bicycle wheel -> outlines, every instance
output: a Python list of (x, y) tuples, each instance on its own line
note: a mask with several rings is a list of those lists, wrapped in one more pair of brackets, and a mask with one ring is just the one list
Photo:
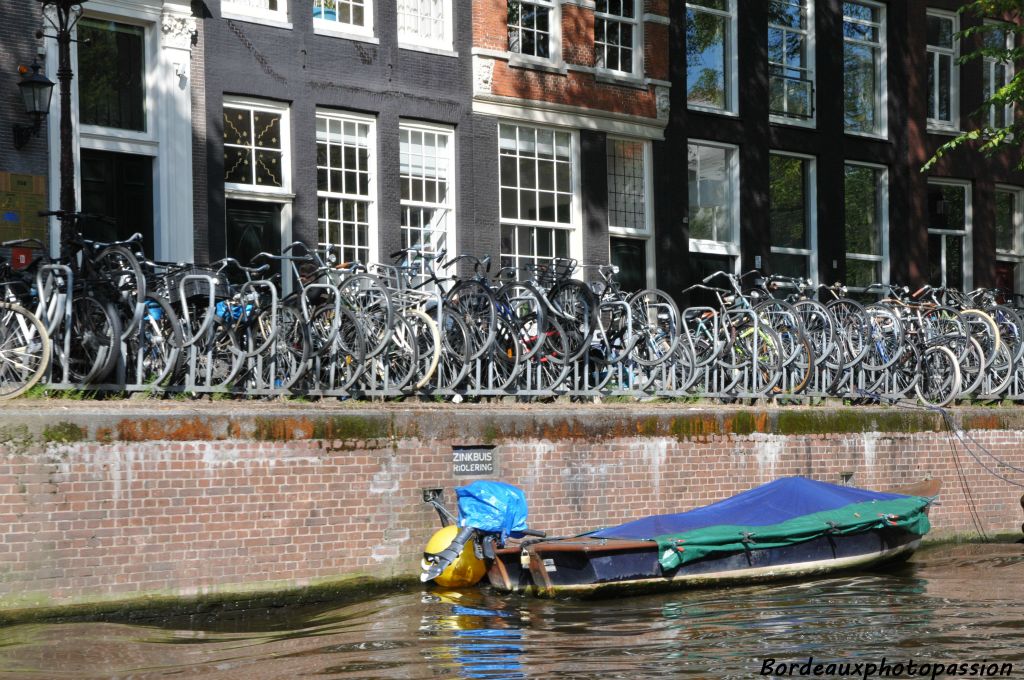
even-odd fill
[(993, 317), (986, 312), (976, 309), (967, 309), (960, 312), (968, 334), (978, 341), (984, 354), (984, 364), (987, 368), (995, 359), (1001, 344), (999, 327)]
[(598, 301), (595, 294), (585, 283), (572, 279), (557, 282), (548, 293), (547, 298), (558, 317), (558, 322), (567, 341), (566, 361), (574, 361), (582, 356), (589, 347), (591, 338), (597, 325)]
[(126, 340), (146, 311), (144, 303), (147, 295), (146, 279), (137, 257), (126, 247), (115, 245), (106, 247), (97, 254), (94, 260), (95, 271), (103, 280), (111, 283), (115, 292), (116, 307), (122, 323), (122, 340)]
[(567, 378), (572, 364), (565, 359), (568, 348), (566, 334), (559, 321), (551, 318), (548, 322), (548, 329), (538, 351), (534, 353), (526, 364), (520, 380), (523, 389), (531, 391), (537, 396), (545, 397), (556, 396), (557, 390)]
[(484, 284), (475, 280), (464, 280), (458, 282), (445, 296), (445, 302), (460, 313), (470, 334), (470, 360), (475, 360), (489, 350), (496, 333), (495, 325), (496, 309), (494, 296)]
[(374, 370), (374, 386), (389, 392), (404, 390), (414, 378), (418, 365), (418, 342), (412, 326), (404, 316), (397, 314), (386, 348), (370, 363)]
[(227, 325), (218, 317), (213, 317), (204, 324), (201, 316), (196, 318), (198, 337), (193, 333), (189, 335), (195, 340), (191, 343), (190, 371), (189, 378), (192, 385), (199, 387), (221, 389), (229, 387), (241, 371), (244, 359), (238, 349), (239, 341), (233, 327)]
[(382, 352), (387, 345), (394, 324), (395, 312), (387, 287), (375, 276), (368, 274), (355, 274), (345, 278), (338, 287), (338, 294), (344, 306), (352, 312), (360, 325), (367, 344), (367, 358), (371, 358)]
[(437, 323), (433, 318), (421, 310), (415, 309), (409, 309), (404, 312), (416, 339), (418, 358), (415, 389), (421, 389), (428, 385), (436, 371), (442, 352), (442, 343)]
[(249, 356), (249, 371), (247, 384), (251, 387), (281, 391), (290, 390), (299, 380), (307, 368), (311, 345), (309, 329), (300, 312), (290, 305), (277, 304), (276, 315), (266, 308), (261, 309), (254, 320), (246, 326), (247, 352)]
[(442, 311), (442, 317), (439, 329), (442, 342), (442, 351), (435, 377), (435, 386), (441, 390), (455, 390), (460, 386), (470, 371), (470, 348), (469, 331), (461, 316), (456, 310), (445, 307)]
[(51, 356), (52, 347), (50, 339), (41, 321), (33, 314), (19, 305), (0, 301), (0, 399), (11, 399), (20, 395), (32, 388), (46, 373)]
[(854, 300), (844, 298), (828, 301), (825, 307), (834, 320), (835, 338), (835, 349), (828, 355), (827, 364), (831, 369), (849, 369), (860, 364), (870, 347), (871, 326), (863, 306)]
[(366, 344), (360, 327), (354, 315), (348, 309), (340, 308), (337, 312), (333, 304), (324, 304), (313, 311), (309, 325), (313, 352), (304, 381), (310, 390), (346, 394), (361, 375), (365, 367)]
[(120, 354), (120, 345), (122, 334), (121, 320), (114, 305), (101, 300), (89, 293), (76, 295), (72, 300), (71, 339), (68, 359), (67, 374), (70, 381), (80, 385), (87, 385), (99, 383), (109, 375), (116, 365)]
[(814, 349), (814, 355), (817, 363), (821, 364), (828, 358), (833, 351), (835, 342), (835, 326), (833, 316), (823, 304), (814, 300), (799, 300), (793, 304), (805, 334)]
[(955, 399), (960, 392), (961, 382), (959, 363), (956, 356), (949, 348), (940, 346), (931, 346), (926, 349), (922, 357), (921, 366), (921, 379), (917, 386), (917, 396), (925, 404), (942, 407), (947, 405)]
[(633, 325), (633, 333), (637, 339), (631, 353), (631, 357), (640, 364), (646, 366), (655, 366), (662, 363), (671, 357), (679, 341), (680, 326), (678, 309), (674, 301), (662, 290), (648, 289), (633, 294), (628, 300), (631, 312), (630, 319)]
[(805, 391), (811, 382), (816, 364), (816, 357), (813, 346), (809, 338), (797, 328), (784, 327), (777, 330), (781, 349), (781, 356), (790, 358), (782, 362), (783, 379), (780, 385), (773, 389), (776, 393), (797, 394)]
[(129, 373), (129, 383), (133, 377), (137, 385), (165, 386), (176, 381), (183, 363), (183, 354), (180, 348), (183, 343), (183, 333), (179, 319), (167, 299), (149, 293), (143, 303), (145, 311), (126, 341), (126, 368)]
[(900, 353), (903, 349), (904, 332), (900, 319), (897, 314), (886, 307), (879, 305), (872, 305), (864, 309), (864, 326), (867, 349), (861, 360), (861, 365), (867, 370), (878, 371), (893, 365), (899, 357)]
[(512, 328), (520, 342), (520, 353), (523, 359), (528, 359), (539, 350), (543, 342), (546, 318), (545, 307), (540, 293), (531, 284), (512, 282), (503, 285), (495, 296), (498, 314), (511, 324)]

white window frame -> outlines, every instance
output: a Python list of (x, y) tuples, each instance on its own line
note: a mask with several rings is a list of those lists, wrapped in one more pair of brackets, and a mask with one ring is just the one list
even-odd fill
[[(934, 69), (935, 77), (933, 94), (936, 107), (938, 107), (940, 84), (938, 63), (941, 56), (948, 56), (951, 62), (950, 73), (950, 121), (945, 121), (932, 116), (938, 111), (927, 110), (927, 127), (928, 131), (947, 132), (955, 132), (959, 129), (960, 105), (960, 70), (958, 62), (960, 54), (960, 42), (957, 36), (960, 29), (959, 15), (957, 13), (929, 8), (926, 13), (928, 17), (932, 16), (952, 21), (952, 48), (948, 48), (927, 44), (926, 49), (929, 69)], [(927, 72), (924, 80), (927, 82)]]
[(687, 139), (687, 152), (691, 145), (721, 149), (727, 152), (727, 168), (731, 188), (730, 197), (731, 223), (730, 227), (732, 231), (731, 239), (727, 241), (689, 238), (689, 252), (708, 255), (725, 256), (732, 258), (735, 272), (739, 274), (741, 249), (740, 244), (740, 201), (739, 182), (740, 158), (738, 146), (711, 141), (696, 139)]
[(884, 139), (888, 137), (888, 123), (887, 112), (888, 100), (887, 77), (887, 7), (883, 4), (869, 0), (847, 0), (855, 4), (871, 7), (878, 11), (879, 22), (870, 22), (843, 16), (843, 21), (876, 28), (878, 32), (878, 43), (849, 38), (844, 35), (844, 47), (848, 44), (869, 48), (877, 51), (875, 81), (877, 89), (874, 96), (876, 111), (875, 127), (874, 131), (845, 130), (846, 134), (865, 136)]
[[(973, 188), (969, 181), (940, 178), (928, 178), (927, 185), (955, 186), (964, 189), (964, 218), (965, 226), (964, 230), (934, 229), (929, 226), (927, 230), (928, 235), (961, 235), (964, 240), (962, 250), (963, 264), (963, 290), (968, 291), (973, 289)], [(942, 281), (944, 286), (947, 279), (946, 270), (945, 245), (945, 238), (942, 242), (943, 253), (941, 258), (942, 270)]]
[[(369, 151), (368, 160), (369, 175), (368, 180), (368, 192), (366, 196), (333, 192), (322, 192), (316, 186), (316, 199), (319, 205), (320, 198), (363, 201), (368, 203), (367, 212), (367, 242), (368, 253), (366, 265), (380, 260), (379, 251), (378, 189), (377, 185), (380, 168), (377, 147), (377, 120), (374, 116), (333, 109), (317, 108), (315, 117), (338, 121), (369, 125), (366, 143)], [(317, 241), (319, 250), (323, 250), (323, 245), (319, 239), (319, 216), (317, 220), (318, 237)], [(325, 245), (338, 246), (339, 242)]]
[(771, 79), (771, 68), (773, 64), (780, 66), (786, 70), (795, 70), (802, 71), (811, 82), (811, 96), (810, 100), (811, 114), (808, 118), (770, 112), (769, 117), (770, 122), (804, 127), (816, 127), (817, 107), (816, 103), (818, 92), (816, 76), (816, 59), (815, 4), (813, 0), (778, 0), (796, 6), (805, 7), (807, 15), (807, 28), (803, 30), (769, 23), (768, 30), (780, 30), (786, 33), (803, 34), (806, 54), (806, 64), (802, 67), (793, 67), (768, 61), (769, 69), (769, 88)]
[[(403, 32), (402, 25), (401, 7), (396, 12), (396, 20), (398, 24), (398, 39), (399, 47), (407, 49), (425, 49), (429, 51), (438, 51), (448, 53), (453, 50), (453, 0), (442, 0), (443, 14), (442, 24), (443, 28), (443, 36), (439, 39), (425, 39), (417, 33)], [(421, 0), (412, 0), (418, 2)]]
[[(889, 232), (889, 171), (887, 166), (857, 161), (844, 161), (844, 184), (845, 182), (845, 166), (853, 166), (871, 169), (880, 172), (876, 189), (876, 195), (878, 214), (881, 221), (880, 228), (880, 255), (871, 255), (851, 252), (847, 249), (845, 256), (847, 260), (871, 261), (881, 264), (879, 269), (881, 278), (880, 283), (888, 284), (891, 276), (890, 261)], [(844, 211), (844, 236), (846, 227), (846, 217)], [(863, 290), (859, 288), (851, 288), (851, 290)]]
[(279, 9), (275, 10), (264, 9), (250, 6), (243, 0), (221, 0), (221, 18), (238, 20), (269, 25), (284, 28), (291, 29), (292, 25), (288, 19), (288, 0), (278, 0)]
[[(449, 254), (455, 255), (458, 251), (457, 246), (457, 231), (456, 192), (455, 127), (435, 125), (402, 119), (399, 123), (400, 136), (403, 131), (416, 132), (424, 132), (448, 137), (446, 148), (446, 158), (448, 165), (446, 199), (445, 203), (431, 203), (424, 201), (415, 201), (411, 199), (400, 199), (400, 206), (403, 212), (406, 207), (443, 209), (445, 213), (445, 223), (443, 231), (445, 240), (445, 248)], [(432, 254), (436, 253), (436, 247), (423, 251)], [(403, 239), (408, 228), (402, 225)], [(399, 181), (402, 181), (401, 168), (399, 174)], [(437, 243), (432, 237), (431, 243)]]
[[(816, 157), (803, 154), (777, 150), (770, 150), (768, 154), (802, 159), (808, 161), (807, 168), (807, 183), (805, 201), (808, 219), (806, 227), (808, 231), (807, 238), (809, 245), (805, 248), (796, 248), (771, 245), (770, 253), (778, 254), (804, 256), (808, 258), (808, 276), (813, 283), (818, 281), (818, 247), (817, 162)], [(769, 193), (771, 179), (769, 176)]]
[[(552, 67), (562, 70), (565, 66), (562, 54), (561, 11), (562, 0), (506, 0), (510, 2), (527, 2), (534, 5), (550, 7), (549, 20), (549, 57), (545, 58), (511, 50), (511, 45), (507, 45), (510, 66), (527, 66), (536, 65)], [(508, 30), (507, 16), (504, 23), (507, 36)]]
[[(501, 189), (499, 168), (499, 194), (498, 198), (499, 216), (499, 231), (502, 225), (509, 224), (519, 226), (559, 229), (569, 232), (569, 257), (581, 261), (583, 251), (582, 234), (582, 204), (580, 146), (578, 130), (524, 122), (512, 119), (499, 121), (498, 160), (500, 164), (500, 125), (507, 125), (517, 128), (530, 128), (536, 130), (546, 130), (556, 133), (568, 133), (570, 140), (570, 166), (572, 193), (572, 203), (569, 224), (522, 220), (501, 217)], [(518, 263), (520, 255), (512, 254)], [(499, 261), (506, 253), (499, 252)]]
[[(1013, 61), (1001, 61), (985, 56), (983, 60), (984, 70), (983, 81), (989, 91), (990, 96), (1007, 84), (1013, 79), (1015, 72), (1015, 65)], [(1007, 22), (986, 20), (984, 25), (998, 27), (1006, 32), (1005, 45), (1006, 49), (1013, 49), (1015, 36)], [(995, 83), (995, 69), (997, 65), (1001, 65), (1006, 69), (1005, 82), (1001, 84)], [(1012, 103), (1003, 107), (1006, 124), (1012, 123), (1014, 112)], [(990, 127), (996, 127), (995, 115), (997, 110), (991, 106), (988, 111), (988, 123)]]
[(282, 187), (277, 187), (248, 184), (224, 182), (225, 193), (231, 194), (235, 197), (244, 196), (249, 199), (258, 196), (276, 196), (290, 199), (292, 195), (292, 159), (290, 113), (290, 106), (286, 103), (249, 97), (226, 96), (223, 99), (222, 108), (237, 108), (281, 114), (281, 157)]
[(1015, 292), (1024, 291), (1024, 189), (1016, 186), (997, 184), (995, 188), (995, 193), (1010, 193), (1014, 199), (1013, 224), (1013, 250), (1007, 250), (996, 247), (997, 260), (1016, 263)]
[[(314, 33), (366, 42), (379, 43), (379, 39), (374, 35), (374, 22), (375, 0), (363, 0), (364, 14), (364, 25), (360, 26), (349, 23), (343, 23), (336, 19), (332, 20), (314, 16), (313, 21)], [(321, 0), (313, 0), (314, 4)], [(342, 2), (351, 0), (338, 0)]]
[[(610, 237), (627, 238), (644, 241), (646, 267), (645, 278), (647, 287), (654, 287), (656, 280), (656, 254), (654, 234), (653, 160), (651, 140), (609, 135), (606, 142), (606, 159), (607, 157), (607, 144), (617, 141), (631, 143), (638, 143), (642, 145), (642, 173), (644, 185), (643, 189), (644, 203), (644, 227), (640, 229), (621, 227), (613, 225), (611, 221), (611, 210), (608, 211), (609, 250), (608, 257), (611, 262)], [(606, 176), (608, 171), (606, 166)]]
[(690, 109), (734, 116), (738, 116), (738, 74), (737, 9), (736, 0), (728, 0), (728, 10), (724, 11), (711, 8), (701, 5), (687, 3), (684, 10), (709, 14), (725, 18), (727, 22), (727, 47), (724, 51), (726, 60), (724, 76), (727, 80), (725, 91), (726, 99), (725, 107), (721, 108), (699, 103), (690, 102), (687, 92), (687, 107)]
[(606, 49), (608, 43), (601, 43), (606, 47), (600, 47), (596, 39), (596, 23), (600, 20), (631, 25), (633, 39), (631, 48), (632, 58), (631, 70), (626, 71), (604, 67), (596, 67), (597, 72), (642, 79), (644, 72), (644, 57), (643, 15), (643, 0), (622, 0), (623, 4), (627, 2), (633, 2), (633, 18), (618, 15), (594, 11), (595, 25), (594, 45), (596, 62), (596, 54), (599, 49)]

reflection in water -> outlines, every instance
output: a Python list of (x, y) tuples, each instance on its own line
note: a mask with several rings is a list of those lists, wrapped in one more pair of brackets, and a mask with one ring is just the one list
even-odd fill
[(543, 600), (497, 594), (485, 589), (456, 592), (433, 590), (398, 593), (347, 606), (282, 608), (226, 617), (168, 621), (156, 626), (91, 623), (16, 626), (0, 629), (0, 678), (246, 678), (545, 678), (756, 677), (764, 660), (839, 662), (974, 662), (1014, 663), (1017, 674), (1024, 670), (1020, 642), (1024, 637), (1024, 546), (1012, 544), (938, 546), (920, 551), (911, 563), (894, 572), (741, 588), (688, 591), (602, 601)]

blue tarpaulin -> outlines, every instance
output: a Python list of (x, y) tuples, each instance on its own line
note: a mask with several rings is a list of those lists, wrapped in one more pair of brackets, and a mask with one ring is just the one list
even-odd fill
[(458, 501), (459, 517), (459, 527), (471, 526), (485, 532), (500, 533), (503, 542), (511, 534), (519, 533), (527, 529), (527, 505), (524, 492), (514, 486), (500, 482), (479, 480), (455, 490)]
[(804, 515), (837, 509), (851, 504), (907, 498), (902, 495), (845, 487), (799, 477), (790, 477), (776, 480), (724, 500), (683, 513), (655, 515), (621, 525), (600, 530), (588, 535), (593, 537), (643, 540), (720, 525), (766, 526), (779, 524)]

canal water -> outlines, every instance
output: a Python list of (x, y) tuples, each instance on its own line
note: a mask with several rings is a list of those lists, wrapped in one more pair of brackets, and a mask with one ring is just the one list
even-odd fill
[(430, 589), (399, 592), (356, 603), (262, 610), (232, 617), (203, 615), (160, 621), (158, 625), (83, 623), (12, 626), (0, 629), (0, 678), (183, 678), (263, 680), (273, 678), (729, 678), (758, 677), (762, 670), (789, 669), (789, 664), (821, 664), (821, 675), (836, 677), (845, 669), (855, 678), (856, 664), (930, 665), (956, 665), (958, 677), (975, 668), (976, 677), (997, 677), (987, 673), (1013, 665), (1012, 677), (1024, 677), (1024, 544), (968, 544), (927, 547), (897, 570), (794, 583), (684, 592), (600, 601), (543, 600), (497, 594), (482, 588), (457, 593)]

